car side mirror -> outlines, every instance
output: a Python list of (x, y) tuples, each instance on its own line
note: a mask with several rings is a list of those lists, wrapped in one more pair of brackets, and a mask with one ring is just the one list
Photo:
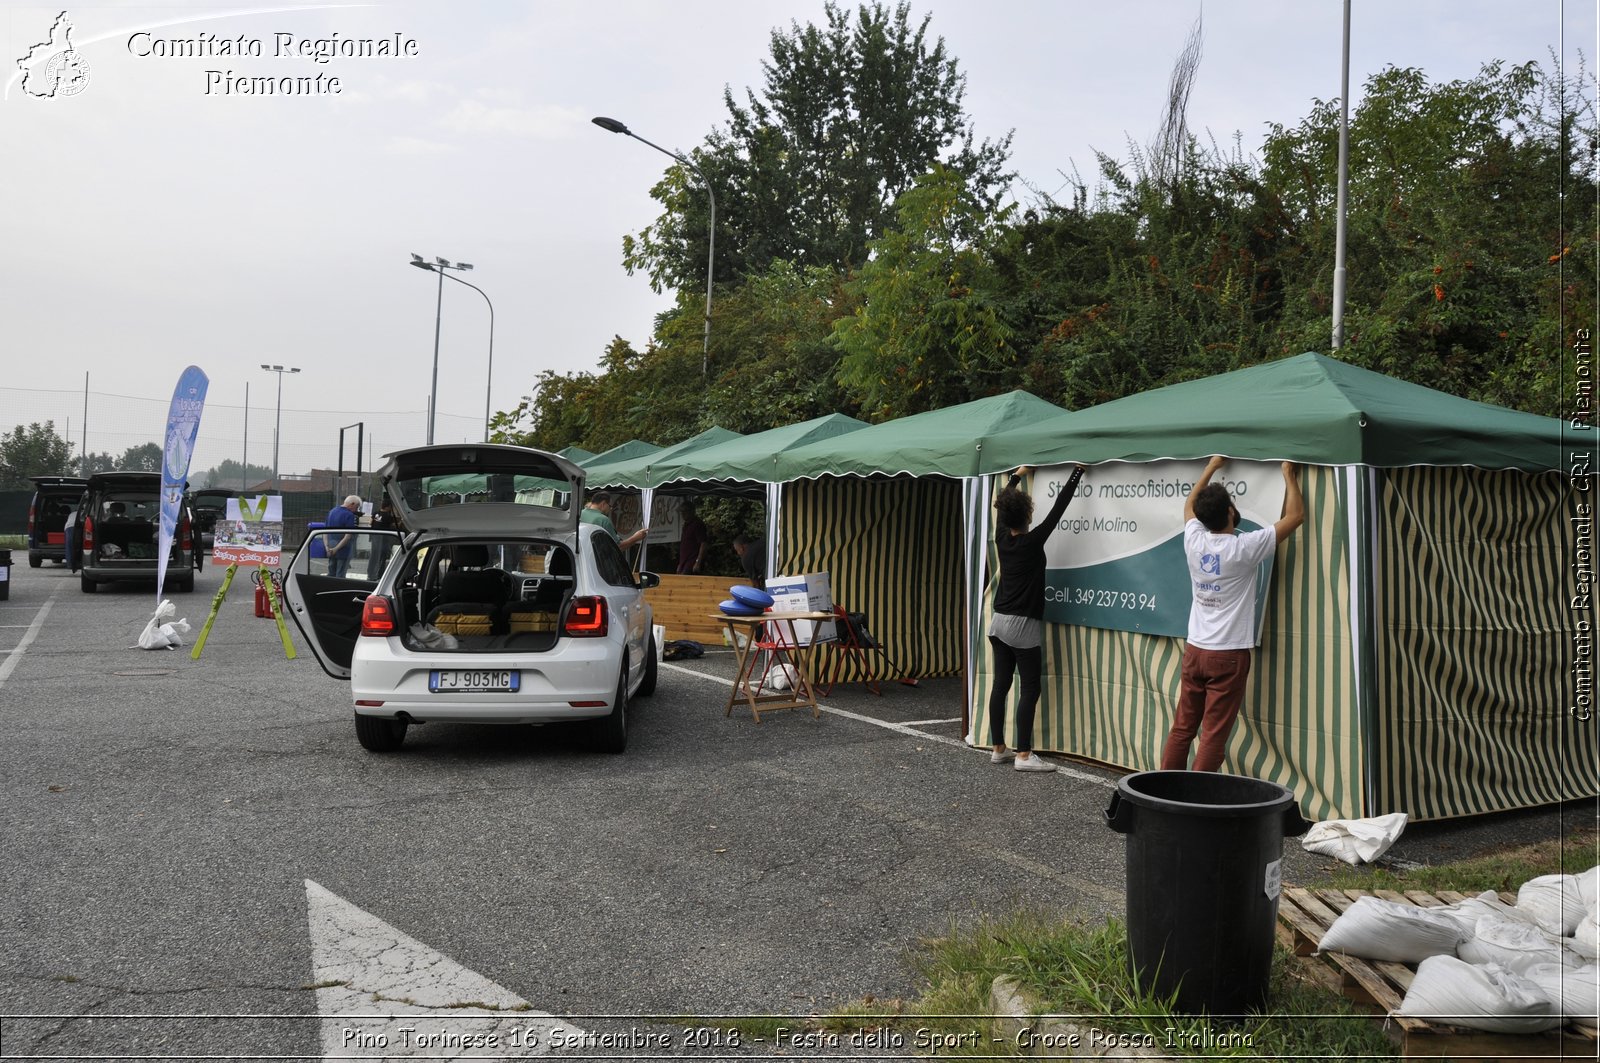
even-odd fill
[(647, 571), (639, 574), (638, 585), (640, 589), (651, 589), (660, 586), (660, 578), (659, 574), (652, 571)]

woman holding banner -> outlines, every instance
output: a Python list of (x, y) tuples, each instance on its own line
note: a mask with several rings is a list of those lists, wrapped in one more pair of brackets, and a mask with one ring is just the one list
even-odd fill
[[(1018, 485), (1029, 468), (1019, 467), (994, 502), (998, 524), (995, 542), (1001, 568), (988, 637), (995, 658), (994, 683), (988, 702), (990, 733), (993, 749), (990, 763), (1014, 762), (1015, 771), (1054, 771), (1054, 766), (1033, 755), (1031, 748), (1035, 714), (1041, 689), (1043, 616), (1046, 567), (1045, 544), (1075, 493), (1085, 468), (1078, 464), (1044, 520), (1030, 530), (1033, 504), (1031, 495)], [(1015, 752), (1007, 748), (1005, 741), (1006, 705), (1015, 672), (1021, 677), (1017, 710)]]

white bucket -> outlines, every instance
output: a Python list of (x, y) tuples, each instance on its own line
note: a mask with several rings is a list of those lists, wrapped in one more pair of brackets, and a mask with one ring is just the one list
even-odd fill
[(662, 625), (653, 625), (652, 630), (653, 630), (655, 654), (658, 662), (663, 660), (666, 628)]

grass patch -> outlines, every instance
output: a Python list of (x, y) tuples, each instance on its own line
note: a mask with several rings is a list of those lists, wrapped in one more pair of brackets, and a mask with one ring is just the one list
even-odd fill
[[(953, 1057), (1026, 1055), (1025, 1045), (998, 1030), (992, 1018), (991, 984), (998, 975), (1012, 976), (1045, 1012), (1070, 1017), (1074, 1026), (1122, 1036), (1122, 1045), (1146, 1045), (1169, 1054), (1209, 1058), (1306, 1059), (1395, 1059), (1395, 1050), (1372, 1011), (1360, 1009), (1313, 975), (1322, 961), (1298, 959), (1276, 943), (1269, 992), (1270, 1012), (1233, 1023), (1173, 1014), (1169, 1002), (1139, 991), (1130, 974), (1125, 927), (1115, 920), (1094, 927), (1020, 912), (922, 943), (910, 960), (925, 988), (913, 1001), (863, 999), (810, 1022), (811, 1029), (830, 1031), (891, 1032), (909, 1046), (935, 1041), (936, 1049), (922, 1054)], [(1342, 889), (1452, 890), (1467, 893), (1495, 890), (1515, 891), (1523, 882), (1542, 875), (1581, 872), (1600, 863), (1600, 839), (1594, 824), (1584, 824), (1556, 837), (1445, 865), (1402, 871), (1341, 867), (1332, 874), (1332, 885)]]
[(0, 549), (21, 549), (27, 546), (26, 535), (14, 534), (12, 535), (0, 535)]
[(1600, 864), (1600, 837), (1592, 824), (1573, 828), (1563, 835), (1444, 865), (1402, 870), (1341, 866), (1332, 873), (1332, 887), (1340, 889), (1449, 890), (1476, 894), (1488, 890), (1516, 892), (1523, 883), (1538, 876), (1561, 873), (1576, 874)]

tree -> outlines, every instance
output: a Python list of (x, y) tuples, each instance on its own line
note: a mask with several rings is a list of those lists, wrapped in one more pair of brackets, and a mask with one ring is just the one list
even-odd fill
[(217, 465), (200, 473), (189, 476), (192, 487), (207, 487), (243, 489), (253, 484), (272, 479), (272, 471), (270, 467), (253, 464), (246, 466), (232, 459), (226, 459)]
[(855, 313), (836, 322), (834, 334), (844, 354), (837, 375), (842, 386), (874, 417), (901, 416), (956, 404), (1017, 385), (1016, 362), (1009, 329), (999, 317), (991, 299), (992, 271), (986, 248), (996, 221), (969, 191), (961, 174), (939, 167), (899, 199), (897, 226), (874, 243), (872, 257), (847, 286), (859, 304)]
[[(963, 108), (965, 78), (941, 38), (928, 39), (929, 15), (913, 26), (909, 6), (862, 5), (853, 15), (830, 1), (825, 7), (826, 25), (773, 30), (762, 94), (747, 89), (743, 106), (725, 91), (728, 125), (711, 133), (694, 158), (715, 189), (718, 207), (715, 277), (724, 283), (763, 273), (774, 260), (840, 270), (865, 262), (868, 244), (892, 224), (894, 201), (937, 162), (962, 175), (976, 198), (992, 208), (1006, 185), (1010, 136), (979, 144)], [(707, 198), (698, 178), (675, 165), (651, 192), (666, 210), (650, 228), (624, 241), (624, 262), (629, 270), (645, 269), (655, 289), (704, 289), (707, 236)]]
[(117, 468), (121, 470), (160, 472), (162, 465), (162, 449), (159, 444), (152, 442), (128, 448), (118, 460)]
[(31, 485), (30, 477), (40, 475), (68, 475), (72, 473), (72, 444), (56, 433), (53, 420), (42, 424), (35, 422), (25, 427), (18, 424), (10, 433), (0, 436), (0, 488), (25, 488)]

